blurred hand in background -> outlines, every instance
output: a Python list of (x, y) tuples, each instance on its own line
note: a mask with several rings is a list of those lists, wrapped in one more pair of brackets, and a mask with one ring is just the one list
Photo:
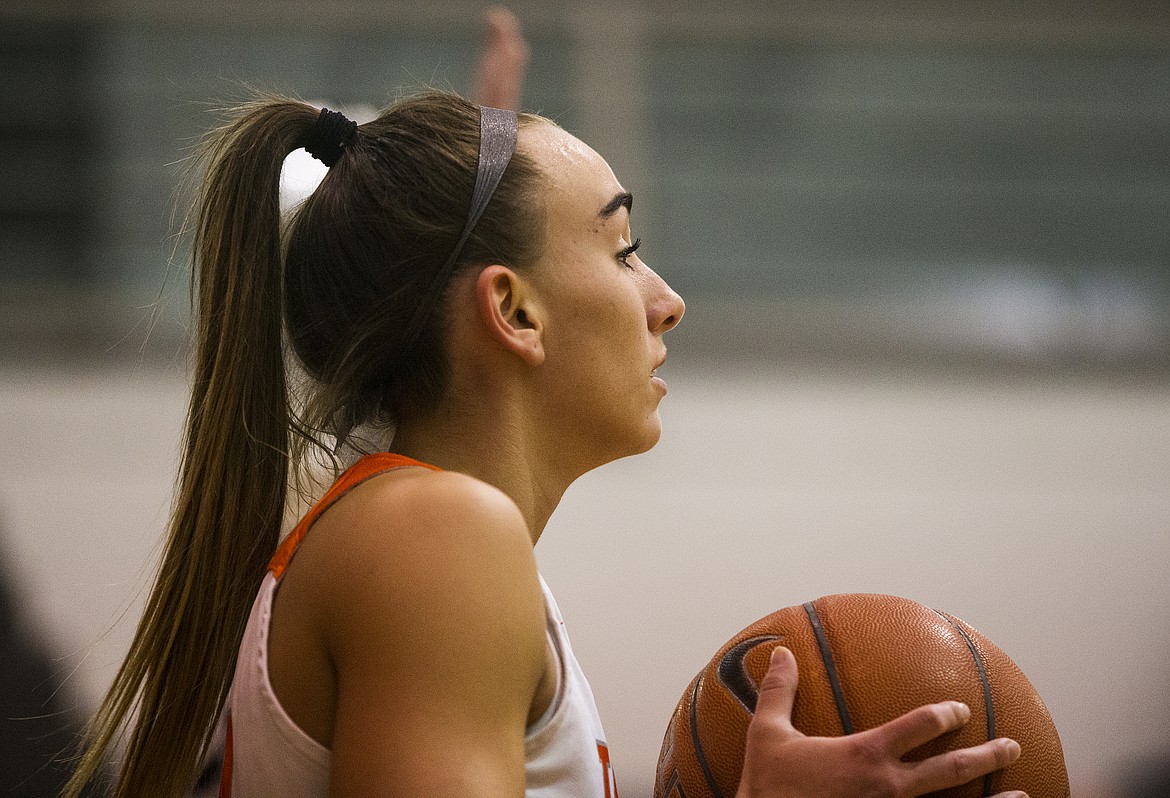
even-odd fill
[(479, 104), (504, 109), (519, 110), (523, 82), (530, 57), (530, 48), (522, 33), (518, 18), (508, 9), (496, 6), (486, 10), (484, 16), (484, 44), (472, 90), (471, 99)]

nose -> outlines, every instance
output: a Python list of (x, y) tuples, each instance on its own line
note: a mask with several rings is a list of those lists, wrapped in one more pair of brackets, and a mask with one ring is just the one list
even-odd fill
[(649, 328), (653, 333), (662, 334), (674, 328), (681, 320), (685, 312), (685, 303), (679, 294), (674, 291), (661, 277), (654, 273), (654, 289), (647, 305), (647, 315)]

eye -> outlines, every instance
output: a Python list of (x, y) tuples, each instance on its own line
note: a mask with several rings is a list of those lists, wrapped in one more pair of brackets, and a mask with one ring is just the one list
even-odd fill
[(617, 256), (618, 261), (628, 268), (632, 268), (627, 259), (637, 251), (641, 244), (641, 239), (638, 238), (629, 246), (621, 250)]

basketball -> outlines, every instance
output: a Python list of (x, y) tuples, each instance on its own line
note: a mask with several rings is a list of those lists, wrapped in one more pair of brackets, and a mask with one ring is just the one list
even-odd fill
[(1025, 675), (1006, 654), (965, 622), (902, 597), (843, 593), (778, 611), (752, 624), (730, 639), (686, 688), (670, 720), (660, 754), (654, 789), (655, 798), (734, 798), (742, 770), (746, 733), (773, 649), (781, 644), (793, 651), (800, 671), (792, 718), (793, 726), (808, 736), (839, 736), (876, 727), (922, 705), (949, 700), (965, 702), (972, 709), (968, 724), (912, 751), (905, 760), (919, 760), (956, 748), (970, 747), (997, 737), (1009, 737), (1021, 743), (1022, 755), (1010, 767), (956, 788), (931, 794), (948, 798), (973, 798), (1010, 790), (1025, 790), (1031, 798), (1069, 798), (1069, 786), (1059, 737), (1047, 709)]

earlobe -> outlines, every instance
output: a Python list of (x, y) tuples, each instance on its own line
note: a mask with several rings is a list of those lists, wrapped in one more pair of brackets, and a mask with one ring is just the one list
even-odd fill
[(507, 267), (498, 264), (486, 267), (480, 273), (476, 282), (477, 306), (481, 323), (489, 336), (498, 344), (530, 365), (538, 365), (544, 361), (543, 338), (543, 326), (533, 292), (523, 278)]

